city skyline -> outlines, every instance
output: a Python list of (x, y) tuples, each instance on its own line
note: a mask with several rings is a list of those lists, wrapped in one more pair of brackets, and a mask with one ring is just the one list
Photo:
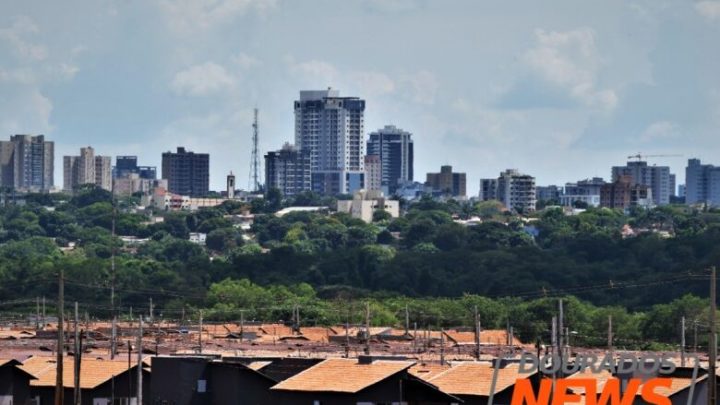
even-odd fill
[[(220, 0), (208, 5), (160, 0), (143, 4), (77, 1), (73, 13), (57, 4), (34, 1), (4, 4), (0, 25), (0, 89), (7, 97), (0, 104), (0, 128), (5, 138), (15, 134), (43, 134), (57, 143), (56, 156), (71, 155), (87, 143), (106, 153), (136, 155), (146, 164), (160, 167), (160, 154), (179, 146), (213, 155), (210, 189), (222, 190), (227, 172), (237, 173), (239, 187), (247, 183), (250, 154), (252, 108), (260, 108), (260, 149), (263, 154), (293, 139), (293, 105), (299, 90), (332, 88), (367, 101), (365, 135), (391, 123), (412, 133), (417, 144), (415, 170), (419, 176), (447, 163), (468, 176), (468, 195), (477, 195), (479, 180), (511, 167), (536, 176), (538, 184), (558, 184), (597, 176), (610, 177), (609, 166), (625, 164), (627, 156), (639, 152), (650, 154), (675, 153), (684, 157), (651, 160), (649, 164), (668, 165), (684, 184), (684, 165), (690, 157), (713, 163), (720, 150), (720, 77), (720, 56), (711, 50), (720, 30), (719, 1), (607, 2), (576, 7), (573, 2), (493, 4), (458, 2), (449, 7), (442, 2), (405, 0), (345, 2), (328, 7), (326, 2), (246, 1)], [(363, 35), (343, 35), (332, 41), (305, 41), (357, 26), (362, 21)], [(61, 184), (62, 161), (55, 159), (55, 185)]]

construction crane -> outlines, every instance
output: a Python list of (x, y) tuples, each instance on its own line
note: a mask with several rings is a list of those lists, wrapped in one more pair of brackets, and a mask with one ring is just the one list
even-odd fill
[(666, 157), (681, 157), (684, 155), (678, 154), (666, 154), (650, 155), (646, 155), (639, 153), (627, 157), (627, 159), (637, 159), (638, 162), (644, 160), (643, 158), (647, 158)]

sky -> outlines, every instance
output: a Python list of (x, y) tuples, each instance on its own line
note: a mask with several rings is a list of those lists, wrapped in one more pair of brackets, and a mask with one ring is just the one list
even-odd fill
[(258, 107), (261, 154), (294, 140), (293, 102), (301, 90), (335, 88), (343, 95), (366, 99), (365, 124), (366, 133), (391, 123), (414, 134), (416, 180), (424, 181), (425, 174), (447, 164), (468, 175), (468, 194), (477, 194), (479, 178), (494, 177), (509, 167), (536, 176), (538, 185), (559, 184), (595, 176), (610, 177), (610, 166), (624, 164), (630, 154), (679, 155), (649, 158), (650, 164), (669, 165), (681, 184), (688, 157), (720, 165), (720, 0), (551, 0), (300, 0), (0, 0), (0, 139), (15, 134), (44, 134), (56, 143), (55, 185), (62, 185), (62, 155), (78, 154), (80, 147), (90, 145), (101, 155), (138, 155), (140, 164), (160, 166), (161, 153), (182, 146), (196, 152), (210, 153), (211, 189), (224, 189), (225, 177), (232, 170), (242, 188), (249, 183), (253, 108)]

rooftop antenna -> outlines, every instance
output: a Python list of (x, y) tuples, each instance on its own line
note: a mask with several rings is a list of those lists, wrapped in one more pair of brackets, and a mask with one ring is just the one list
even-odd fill
[(250, 172), (249, 187), (250, 191), (256, 192), (260, 190), (259, 183), (259, 167), (258, 144), (259, 140), (258, 127), (258, 110), (256, 107), (254, 110), (254, 118), (252, 126), (253, 130), (253, 139), (252, 137), (253, 145), (251, 155), (251, 165)]

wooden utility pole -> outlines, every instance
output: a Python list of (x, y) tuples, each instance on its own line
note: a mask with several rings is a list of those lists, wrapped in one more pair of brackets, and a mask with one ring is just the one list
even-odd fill
[(148, 324), (151, 325), (153, 321), (154, 317), (154, 312), (152, 296), (149, 299), (149, 313)]
[(60, 266), (59, 273), (58, 301), (57, 310), (58, 308), (57, 330), (57, 349), (56, 372), (56, 383), (54, 401), (55, 405), (64, 405), (63, 367), (64, 337), (64, 270)]
[(242, 309), (240, 312), (240, 343), (244, 342), (243, 341), (244, 327), (244, 312)]
[(608, 327), (607, 342), (607, 346), (609, 351), (612, 352), (613, 348), (613, 330), (612, 319), (612, 315), (608, 315)]
[(684, 315), (681, 319), (681, 353), (680, 351), (681, 359), (681, 367), (685, 367), (685, 354), (686, 338), (685, 334), (686, 330), (686, 325), (685, 318)]
[(370, 355), (370, 337), (371, 339), (370, 332), (370, 303), (369, 300), (366, 304), (366, 314), (365, 325), (366, 333), (365, 350), (364, 350), (366, 355)]
[(199, 332), (198, 336), (199, 354), (202, 354), (203, 348), (202, 344), (203, 320), (203, 313), (201, 309), (199, 312)]
[(131, 368), (131, 364), (132, 348), (131, 340), (127, 340), (128, 355), (127, 359), (128, 373), (128, 379), (127, 377), (128, 385), (128, 392), (127, 390), (128, 402), (132, 394), (132, 381), (133, 379), (130, 372)]
[(413, 352), (416, 353), (417, 353), (417, 338), (418, 340), (417, 331), (417, 322), (414, 322), (413, 344)]
[(117, 312), (115, 306), (115, 291), (116, 277), (115, 254), (115, 243), (116, 207), (114, 195), (114, 183), (113, 181), (112, 190), (112, 212), (111, 235), (111, 241), (112, 245), (111, 252), (111, 309), (112, 322), (111, 327), (110, 358), (114, 360), (117, 350)]
[(139, 317), (138, 348), (137, 353), (137, 404), (142, 405), (143, 401), (142, 396), (143, 391), (142, 376), (143, 367), (142, 366), (142, 354), (143, 350), (142, 346), (143, 328), (143, 317), (141, 314)]
[(42, 302), (42, 329), (44, 330), (46, 326), (47, 323), (46, 318), (46, 300), (44, 296), (43, 295)]
[(564, 341), (563, 337), (564, 329), (564, 317), (563, 300), (559, 298), (559, 312), (557, 320), (557, 330), (558, 336), (557, 340), (558, 346), (558, 355), (562, 357), (564, 350)]
[(477, 306), (474, 306), (474, 330), (475, 356), (476, 360), (480, 360), (481, 344), (481, 329), (480, 318)]
[(711, 269), (710, 292), (710, 333), (708, 345), (709, 360), (708, 371), (708, 379), (709, 383), (708, 394), (708, 404), (716, 405), (717, 395), (716, 370), (717, 348), (716, 312), (716, 269), (714, 265)]
[(409, 334), (409, 311), (407, 303), (405, 306), (405, 336), (408, 336)]
[(39, 305), (40, 300), (39, 297), (36, 297), (36, 310), (35, 323), (35, 327), (36, 331), (39, 330), (40, 324), (40, 303)]
[(440, 364), (443, 365), (445, 364), (445, 348), (444, 329), (440, 327)]
[(80, 339), (80, 335), (78, 327), (79, 320), (78, 309), (78, 304), (79, 303), (75, 302), (74, 309), (74, 405), (81, 405), (80, 396), (80, 358), (81, 354)]

